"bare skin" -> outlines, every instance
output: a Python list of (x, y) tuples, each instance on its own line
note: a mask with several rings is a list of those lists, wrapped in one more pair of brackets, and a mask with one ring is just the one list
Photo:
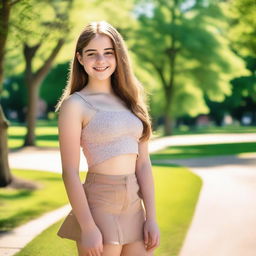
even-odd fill
[[(148, 150), (148, 142), (139, 142), (139, 157), (135, 154), (125, 154), (113, 157), (92, 167), (87, 171), (112, 175), (116, 175), (136, 173), (139, 185), (140, 185), (146, 212), (146, 220), (144, 224), (144, 241), (138, 241), (130, 244), (120, 245), (103, 244), (102, 234), (94, 221), (89, 208), (86, 196), (79, 178), (80, 144), (80, 135), (83, 127), (88, 123), (95, 113), (93, 109), (85, 108), (84, 102), (76, 97), (72, 96), (64, 101), (60, 109), (59, 122), (59, 135), (60, 147), (63, 171), (63, 179), (70, 202), (81, 228), (81, 241), (77, 243), (77, 247), (79, 256), (137, 256), (149, 256), (153, 255), (153, 251), (159, 244), (160, 233), (156, 221), (154, 194), (154, 186), (150, 160)], [(110, 76), (114, 72), (116, 65), (115, 56), (110, 38), (102, 35), (97, 35), (83, 50), (82, 56), (77, 52), (77, 58), (89, 76), (89, 81), (85, 88), (81, 89), (81, 93), (98, 92), (112, 93)], [(106, 68), (105, 72), (96, 71), (95, 68)]]

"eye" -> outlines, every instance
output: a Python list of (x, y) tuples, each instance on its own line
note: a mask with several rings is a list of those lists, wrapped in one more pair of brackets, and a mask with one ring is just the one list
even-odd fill
[(113, 52), (106, 52), (106, 54), (113, 54)]
[(91, 56), (95, 54), (93, 53), (91, 53), (86, 56)]

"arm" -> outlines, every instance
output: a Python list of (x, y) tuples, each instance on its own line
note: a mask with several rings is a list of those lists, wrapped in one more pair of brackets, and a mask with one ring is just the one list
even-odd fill
[(156, 222), (156, 217), (155, 196), (154, 181), (153, 179), (151, 163), (148, 151), (148, 141), (144, 141), (139, 143), (139, 156), (136, 162), (136, 174), (140, 188), (145, 208), (146, 214), (146, 220), (144, 224), (144, 242), (148, 251), (152, 251), (159, 246), (160, 242), (160, 232), (158, 226)]
[(85, 193), (80, 180), (79, 173), (80, 151), (80, 138), (82, 122), (82, 110), (80, 102), (76, 101), (70, 97), (62, 103), (60, 110), (58, 122), (59, 138), (59, 142), (62, 166), (62, 176), (68, 197), (74, 213), (80, 225), (81, 230), (85, 230), (95, 225), (93, 218), (90, 211)]
[(136, 174), (142, 195), (145, 208), (146, 212), (146, 218), (148, 219), (152, 219), (156, 220), (155, 199), (154, 193), (155, 195), (155, 193), (153, 177), (152, 172), (151, 162), (149, 157), (148, 148), (148, 141), (144, 141), (139, 143), (139, 156), (136, 162)]

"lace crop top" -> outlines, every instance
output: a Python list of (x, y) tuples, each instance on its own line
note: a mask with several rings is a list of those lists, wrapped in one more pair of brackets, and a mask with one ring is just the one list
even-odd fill
[[(87, 161), (88, 167), (95, 165), (115, 156), (122, 154), (136, 153), (138, 158), (138, 143), (143, 131), (143, 124), (141, 120), (129, 110), (119, 98), (111, 94), (102, 92), (86, 94), (79, 92), (74, 92), (82, 98), (88, 107), (96, 111), (90, 119), (88, 123), (82, 128), (80, 141), (82, 149)], [(116, 110), (107, 110), (105, 106), (116, 106)]]

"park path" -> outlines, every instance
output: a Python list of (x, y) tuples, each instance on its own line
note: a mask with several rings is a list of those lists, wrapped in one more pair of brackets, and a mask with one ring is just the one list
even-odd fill
[[(255, 169), (254, 154), (250, 154), (240, 158), (233, 157), (233, 161), (230, 166), (230, 156), (226, 157), (205, 158), (181, 160), (170, 160), (171, 163), (176, 163), (188, 166), (191, 166), (193, 172), (202, 177), (204, 183), (196, 209), (192, 224), (181, 252), (181, 256), (203, 256), (207, 255), (222, 256), (247, 256), (256, 255), (256, 251), (252, 244), (245, 244), (248, 238), (245, 234), (254, 234), (255, 220), (256, 216), (254, 212), (256, 208), (255, 202), (252, 202), (256, 195), (255, 187), (252, 181), (256, 179), (251, 169)], [(10, 256), (16, 253), (41, 232), (57, 221), (66, 216), (70, 209), (70, 204), (40, 217), (5, 234), (0, 234), (0, 256)], [(17, 152), (10, 152), (9, 156), (10, 168), (16, 168), (33, 169), (57, 172), (61, 172), (60, 158), (58, 149), (40, 149), (31, 147)], [(256, 134), (205, 134), (203, 135), (183, 135), (161, 138), (157, 138), (151, 141), (149, 145), (149, 152), (152, 153), (168, 146), (173, 145), (186, 145), (249, 142), (256, 142)], [(247, 230), (233, 241), (238, 241), (238, 246), (243, 253), (239, 254), (233, 253), (229, 254), (230, 248), (234, 248), (234, 242), (229, 239), (235, 237), (234, 230)], [(83, 156), (81, 157), (80, 170), (86, 170), (87, 166)], [(213, 209), (221, 218), (210, 218)], [(206, 249), (212, 244), (210, 252)], [(232, 211), (234, 218), (229, 217)], [(248, 167), (246, 173), (244, 164)], [(235, 172), (236, 174), (236, 179), (233, 178)], [(254, 251), (254, 254), (249, 254), (249, 252)], [(244, 218), (248, 221), (244, 224)], [(218, 250), (220, 244), (222, 249)], [(251, 182), (243, 183), (246, 180)], [(235, 215), (238, 211), (239, 209), (239, 214)], [(209, 216), (208, 220), (205, 216)], [(250, 219), (248, 216), (251, 213)], [(209, 164), (212, 163), (214, 167)], [(231, 182), (234, 180), (238, 182)]]
[[(61, 161), (60, 157), (59, 150), (55, 148), (47, 148), (29, 147), (13, 152), (9, 152), (9, 159), (10, 167), (12, 168), (35, 169), (39, 170), (56, 172), (61, 173)], [(211, 134), (189, 135), (182, 135), (168, 136), (161, 138), (156, 138), (152, 140), (149, 144), (149, 152), (152, 153), (169, 146), (189, 145), (210, 144), (232, 143), (247, 142), (256, 142), (256, 133), (233, 134)], [(87, 170), (87, 165), (81, 150), (80, 165), (80, 171)]]
[(187, 166), (193, 172), (202, 178), (203, 184), (194, 214), (193, 219), (179, 256), (256, 256), (256, 245), (255, 241), (256, 235), (256, 153), (242, 154), (238, 156), (230, 156), (210, 157), (190, 159), (163, 161), (169, 163)]

